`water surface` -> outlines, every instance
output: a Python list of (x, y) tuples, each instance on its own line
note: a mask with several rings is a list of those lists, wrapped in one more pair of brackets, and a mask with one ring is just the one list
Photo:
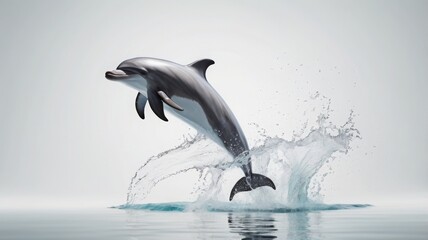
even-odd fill
[(116, 239), (276, 239), (370, 239), (428, 239), (428, 209), (412, 210), (401, 208), (363, 207), (349, 209), (314, 211), (303, 211), (279, 213), (273, 212), (221, 212), (205, 211), (201, 212), (173, 211), (156, 211), (129, 209), (118, 209), (110, 208), (94, 210), (66, 210), (10, 211), (1, 210), (0, 215), (0, 239)]

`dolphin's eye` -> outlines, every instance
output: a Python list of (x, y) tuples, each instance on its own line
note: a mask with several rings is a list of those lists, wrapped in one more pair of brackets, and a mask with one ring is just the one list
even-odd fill
[(148, 73), (147, 69), (143, 68), (138, 68), (137, 70), (138, 74), (142, 75), (146, 75)]
[(148, 72), (145, 68), (141, 68), (127, 67), (119, 67), (118, 69), (128, 73), (130, 73), (142, 75), (146, 75)]

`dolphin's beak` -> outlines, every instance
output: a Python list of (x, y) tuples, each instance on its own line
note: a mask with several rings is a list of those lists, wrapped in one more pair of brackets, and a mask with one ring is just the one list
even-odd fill
[(127, 73), (121, 70), (114, 70), (110, 71), (107, 71), (105, 74), (106, 79), (111, 80), (122, 80), (127, 78), (130, 76)]

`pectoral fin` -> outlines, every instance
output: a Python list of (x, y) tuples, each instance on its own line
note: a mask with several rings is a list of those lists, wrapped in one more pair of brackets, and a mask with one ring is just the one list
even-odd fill
[(162, 101), (169, 105), (171, 107), (180, 111), (183, 111), (183, 108), (181, 107), (168, 97), (168, 95), (166, 95), (163, 91), (159, 91), (157, 92), (160, 97), (161, 97)]
[(164, 112), (162, 99), (161, 98), (156, 91), (148, 91), (148, 98), (149, 104), (154, 113), (161, 119), (165, 121), (169, 121), (168, 120), (165, 115)]
[(137, 112), (141, 119), (145, 119), (144, 111), (146, 103), (147, 103), (147, 99), (143, 94), (139, 93), (138, 94), (136, 98), (135, 103), (135, 104)]

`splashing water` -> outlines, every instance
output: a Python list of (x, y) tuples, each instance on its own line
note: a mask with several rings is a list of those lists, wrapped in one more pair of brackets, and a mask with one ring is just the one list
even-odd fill
[[(329, 122), (329, 104), (325, 113), (319, 113), (315, 126), (311, 128), (305, 136), (296, 136), (291, 140), (287, 140), (280, 137), (270, 137), (263, 131), (261, 143), (250, 150), (253, 171), (267, 176), (273, 180), (277, 189), (261, 188), (248, 192), (237, 194), (233, 202), (228, 202), (228, 197), (233, 185), (243, 174), (239, 167), (247, 160), (238, 158), (234, 159), (223, 149), (213, 142), (200, 134), (185, 140), (178, 146), (152, 157), (137, 171), (130, 184), (127, 199), (127, 203), (119, 208), (171, 211), (197, 210), (222, 211), (270, 211), (283, 212), (303, 210), (325, 210), (358, 207), (363, 207), (368, 205), (326, 205), (314, 200), (319, 196), (321, 188), (320, 182), (314, 177), (325, 163), (335, 157), (338, 153), (346, 154), (350, 148), (351, 141), (355, 138), (360, 138), (359, 131), (355, 128), (353, 120), (354, 116), (352, 110), (347, 122), (341, 126), (337, 126)], [(192, 203), (144, 204), (144, 200), (159, 182), (170, 177), (191, 170), (199, 172), (199, 178), (194, 192), (196, 201)], [(325, 177), (325, 172), (320, 179)]]

